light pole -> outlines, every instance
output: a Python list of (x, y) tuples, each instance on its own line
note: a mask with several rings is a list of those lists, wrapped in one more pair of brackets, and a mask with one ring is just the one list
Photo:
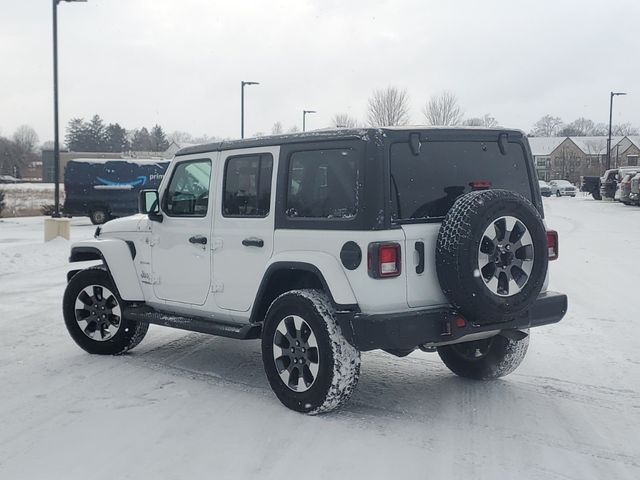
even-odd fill
[(55, 210), (51, 217), (60, 218), (59, 201), (59, 173), (60, 169), (59, 135), (58, 106), (58, 66), (57, 43), (57, 6), (61, 1), (70, 2), (85, 2), (88, 0), (52, 0), (53, 12), (53, 73), (54, 95), (54, 193)]
[(612, 111), (614, 95), (615, 96), (627, 95), (625, 92), (610, 92), (610, 105), (609, 126), (608, 130), (607, 149), (607, 165), (606, 170), (609, 170), (611, 166), (611, 147), (612, 125)]
[(244, 87), (247, 85), (259, 85), (259, 82), (245, 81), (241, 81), (241, 139), (245, 138), (244, 137)]
[(313, 114), (317, 113), (316, 111), (312, 110), (303, 110), (303, 126), (302, 131), (305, 132), (306, 130), (306, 115), (309, 114)]

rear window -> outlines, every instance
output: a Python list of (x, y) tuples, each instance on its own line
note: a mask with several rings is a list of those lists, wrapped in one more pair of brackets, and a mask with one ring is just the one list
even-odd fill
[(475, 189), (490, 188), (507, 189), (518, 193), (531, 200), (532, 194), (524, 151), (519, 144), (509, 143), (504, 155), (500, 152), (498, 142), (481, 142), (477, 141), (457, 142), (433, 141), (435, 142), (422, 142), (419, 155), (413, 154), (408, 143), (396, 143), (391, 145), (390, 158), (392, 217), (394, 221), (407, 221), (429, 219), (438, 219), (444, 217), (457, 198)]
[(350, 149), (323, 149), (297, 152), (292, 154), (289, 166), (286, 211), (286, 215), (290, 218), (342, 219), (347, 220), (355, 217), (357, 209), (357, 181), (358, 177), (357, 162), (357, 157), (354, 151)]

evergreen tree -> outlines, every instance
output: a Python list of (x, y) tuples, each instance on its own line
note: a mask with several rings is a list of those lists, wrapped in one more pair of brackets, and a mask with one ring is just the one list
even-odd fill
[(152, 129), (150, 134), (151, 146), (151, 151), (158, 152), (164, 152), (169, 147), (169, 143), (163, 130), (160, 125), (156, 124)]
[(71, 151), (85, 151), (88, 143), (87, 134), (87, 126), (82, 118), (73, 118), (68, 124), (65, 139), (66, 147)]
[(113, 124), (109, 124), (106, 128), (106, 150), (110, 152), (124, 152), (129, 150), (129, 143), (127, 139), (127, 134), (126, 130), (117, 123)]
[(107, 136), (106, 128), (103, 121), (100, 116), (95, 114), (87, 126), (87, 133), (88, 147), (86, 151), (93, 152), (100, 152), (106, 150)]
[(132, 141), (131, 146), (132, 150), (137, 151), (152, 151), (152, 145), (151, 136), (145, 126), (143, 128), (134, 132)]

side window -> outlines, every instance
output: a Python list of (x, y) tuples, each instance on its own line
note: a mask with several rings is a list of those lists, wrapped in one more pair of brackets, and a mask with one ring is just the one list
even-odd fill
[(207, 159), (180, 162), (175, 168), (169, 184), (163, 198), (163, 209), (169, 216), (186, 217), (203, 217), (207, 215), (211, 172), (211, 161)]
[(286, 210), (286, 215), (291, 218), (310, 218), (349, 219), (355, 217), (357, 210), (357, 186), (358, 178), (357, 161), (355, 152), (349, 149), (330, 149), (296, 152), (291, 155), (289, 165)]
[(270, 210), (271, 184), (273, 165), (273, 158), (271, 154), (258, 154), (230, 157), (226, 161), (223, 193), (222, 212), (224, 217), (266, 217)]

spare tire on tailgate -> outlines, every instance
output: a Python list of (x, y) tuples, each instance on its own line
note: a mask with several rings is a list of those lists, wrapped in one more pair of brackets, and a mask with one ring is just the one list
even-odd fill
[(540, 214), (530, 201), (515, 192), (495, 189), (471, 192), (457, 199), (443, 221), (439, 232), (436, 250), (437, 275), (443, 292), (454, 307), (464, 316), (474, 323), (485, 324), (509, 321), (528, 308), (537, 298), (544, 284), (548, 265), (546, 231)]

